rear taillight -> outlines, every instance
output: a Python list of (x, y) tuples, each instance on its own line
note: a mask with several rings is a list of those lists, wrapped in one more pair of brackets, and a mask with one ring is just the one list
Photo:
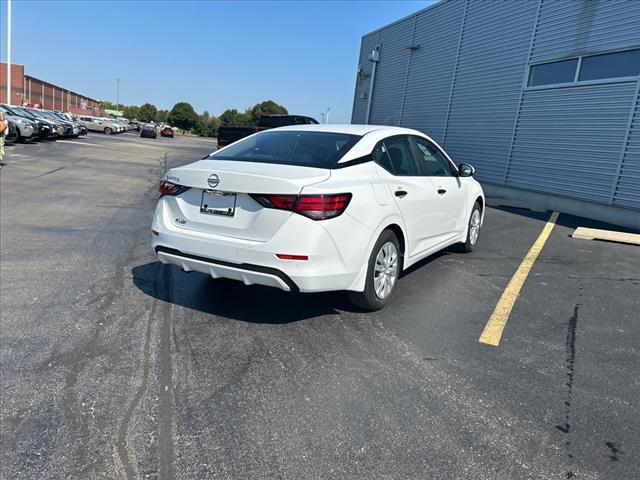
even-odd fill
[(170, 182), (166, 181), (161, 181), (159, 187), (159, 191), (162, 196), (168, 195), (170, 196), (174, 196), (184, 192), (190, 188)]
[(280, 254), (276, 254), (277, 259), (286, 260), (306, 261), (310, 258), (306, 255), (300, 255), (286, 254), (282, 254), (278, 253)]
[(352, 197), (351, 193), (342, 193), (338, 194), (314, 195), (286, 195), (252, 194), (251, 196), (264, 207), (291, 211), (305, 216), (314, 220), (323, 220), (337, 217), (343, 213), (347, 207)]

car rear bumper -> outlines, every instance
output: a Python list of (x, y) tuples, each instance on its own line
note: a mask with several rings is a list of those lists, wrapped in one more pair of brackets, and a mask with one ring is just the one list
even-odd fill
[[(348, 231), (349, 238), (337, 238), (322, 224), (294, 214), (273, 237), (266, 241), (256, 241), (223, 236), (181, 228), (173, 222), (162, 198), (157, 206), (152, 227), (152, 247), (161, 262), (176, 265), (186, 271), (196, 271), (208, 274), (215, 278), (220, 277), (242, 281), (246, 284), (257, 284), (279, 288), (286, 291), (317, 292), (355, 289), (354, 285), (366, 264), (367, 251), (363, 248), (355, 255), (344, 256), (344, 250), (337, 246), (351, 241), (358, 245), (367, 245), (371, 232), (359, 232), (357, 226)], [(278, 258), (276, 254), (304, 255), (308, 260), (291, 260)]]
[(299, 291), (298, 285), (282, 271), (272, 268), (249, 264), (237, 264), (184, 253), (167, 247), (157, 246), (154, 251), (162, 263), (180, 266), (185, 272), (196, 271), (207, 274), (214, 278), (228, 278), (241, 281), (247, 285), (257, 284), (279, 288), (286, 291)]

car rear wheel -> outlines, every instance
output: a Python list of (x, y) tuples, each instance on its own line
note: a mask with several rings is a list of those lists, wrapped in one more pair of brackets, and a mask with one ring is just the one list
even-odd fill
[(380, 236), (373, 249), (369, 259), (365, 287), (363, 292), (348, 292), (351, 302), (357, 307), (367, 311), (374, 311), (382, 309), (389, 300), (395, 288), (400, 272), (400, 263), (401, 259), (399, 242), (395, 234), (389, 230), (384, 230)]
[(104, 129), (104, 133), (108, 135), (111, 135), (113, 132), (111, 128), (107, 127)]
[(473, 251), (477, 243), (479, 237), (481, 226), (481, 209), (480, 204), (476, 201), (470, 215), (468, 225), (466, 241), (457, 244), (457, 250), (466, 253)]

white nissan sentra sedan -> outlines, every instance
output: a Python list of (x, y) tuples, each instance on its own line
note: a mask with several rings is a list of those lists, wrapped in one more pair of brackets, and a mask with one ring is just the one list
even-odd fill
[(355, 305), (366, 310), (378, 310), (386, 304), (395, 288), (400, 273), (423, 258), (456, 243), (463, 252), (474, 250), (483, 220), (485, 203), (482, 187), (473, 178), (474, 168), (468, 164), (456, 165), (438, 144), (421, 132), (404, 128), (368, 125), (301, 125), (273, 129), (254, 134), (215, 152), (200, 161), (168, 171), (160, 183), (160, 194), (152, 226), (152, 246), (160, 262), (177, 265), (186, 271), (199, 271), (217, 278), (221, 277), (298, 292), (314, 292), (346, 290)]

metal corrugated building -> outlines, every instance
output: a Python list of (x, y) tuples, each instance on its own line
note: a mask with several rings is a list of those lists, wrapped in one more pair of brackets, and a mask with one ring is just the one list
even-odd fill
[(352, 119), (352, 123), (399, 125), (422, 130), (443, 145), (458, 163), (467, 162), (476, 166), (476, 177), (490, 194), (542, 203), (547, 207), (622, 224), (640, 226), (640, 2), (625, 0), (552, 0), (508, 1), (445, 0), (362, 37)]

